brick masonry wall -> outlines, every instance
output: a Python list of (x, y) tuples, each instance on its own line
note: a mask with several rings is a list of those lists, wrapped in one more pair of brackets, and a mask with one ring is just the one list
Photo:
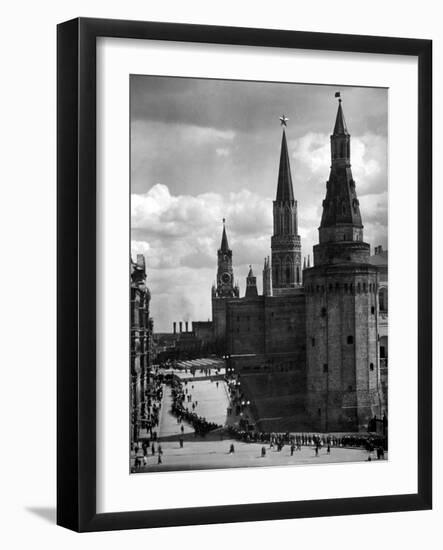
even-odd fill
[(369, 419), (376, 413), (378, 417), (382, 412), (377, 337), (377, 269), (367, 264), (351, 264), (338, 266), (319, 266), (304, 271), (306, 294), (307, 393), (307, 408), (314, 425), (323, 430), (365, 430)]

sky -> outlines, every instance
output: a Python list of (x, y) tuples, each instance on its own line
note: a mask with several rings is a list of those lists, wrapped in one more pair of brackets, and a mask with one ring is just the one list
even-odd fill
[(336, 91), (340, 91), (345, 118), (351, 137), (351, 163), (364, 226), (364, 240), (374, 246), (381, 245), (387, 249), (388, 228), (387, 149), (388, 89), (282, 83), (255, 82), (132, 75), (130, 81), (131, 159), (131, 252), (145, 254), (147, 266), (147, 283), (151, 291), (151, 311), (155, 332), (171, 332), (173, 321), (205, 321), (211, 318), (211, 286), (215, 281), (223, 218), (225, 218), (229, 244), (233, 252), (234, 275), (240, 286), (240, 295), (244, 296), (246, 276), (251, 263), (261, 293), (264, 256), (270, 255), (270, 240), (272, 232), (272, 203), (276, 193), (282, 130), (279, 119), (283, 113), (289, 119), (286, 130), (295, 198), (298, 203), (299, 232), (302, 243), (302, 256), (312, 255), (312, 246), (318, 242), (318, 229), (330, 166), (330, 140), (337, 109)]

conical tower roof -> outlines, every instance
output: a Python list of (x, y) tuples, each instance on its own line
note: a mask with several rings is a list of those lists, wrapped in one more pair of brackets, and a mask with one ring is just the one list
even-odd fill
[(334, 128), (333, 133), (333, 135), (349, 135), (346, 124), (343, 112), (342, 106), (341, 99), (339, 99), (339, 104), (336, 119)]
[(225, 225), (225, 218), (223, 218), (223, 228), (221, 244), (220, 250), (223, 252), (225, 252), (229, 251), (229, 247), (228, 242)]
[(323, 212), (321, 222), (321, 227), (332, 227), (340, 225), (346, 225), (361, 228), (362, 224), (359, 203), (356, 192), (356, 186), (352, 174), (350, 160), (350, 137), (345, 122), (341, 100), (339, 100), (334, 132), (331, 136), (331, 155), (332, 159), (330, 175), (327, 184), (327, 190), (325, 199), (323, 202)]
[(291, 173), (285, 130), (283, 128), (280, 160), (276, 201), (294, 201), (294, 196)]

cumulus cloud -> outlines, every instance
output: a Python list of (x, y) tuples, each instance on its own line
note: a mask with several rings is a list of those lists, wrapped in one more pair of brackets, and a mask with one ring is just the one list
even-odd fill
[[(172, 320), (205, 320), (211, 317), (210, 287), (215, 280), (223, 217), (227, 219), (228, 239), (234, 255), (234, 272), (243, 293), (248, 266), (252, 264), (260, 289), (263, 258), (270, 254), (270, 239), (272, 232), (272, 201), (275, 197), (282, 132), (277, 119), (282, 111), (292, 119), (286, 130), (295, 195), (298, 202), (298, 216), (303, 256), (312, 255), (312, 247), (318, 240), (318, 230), (330, 167), (330, 135), (337, 107), (334, 98), (336, 87), (271, 83), (251, 83), (202, 79), (185, 79), (154, 77), (131, 77), (131, 170), (133, 254), (145, 253), (148, 267), (148, 283), (152, 291), (152, 312), (157, 330), (169, 330)], [(343, 91), (346, 118), (351, 135), (351, 162), (363, 219), (365, 240), (372, 245), (387, 245), (387, 91), (382, 89), (346, 87)]]
[[(132, 194), (132, 251), (134, 256), (140, 252), (147, 257), (149, 287), (152, 291), (152, 313), (157, 323), (157, 330), (169, 330), (171, 319), (204, 320), (211, 316), (210, 289), (216, 278), (217, 260), (216, 252), (220, 245), (223, 218), (226, 218), (229, 244), (233, 251), (233, 261), (235, 278), (244, 293), (246, 275), (252, 263), (260, 291), (263, 259), (270, 254), (270, 239), (272, 232), (272, 200), (246, 189), (229, 193), (205, 193), (194, 196), (188, 195), (173, 195), (165, 184), (156, 184), (144, 194)], [(365, 229), (365, 240), (373, 244), (387, 245), (387, 190), (383, 192), (361, 195), (360, 202)], [(312, 256), (312, 246), (318, 242), (318, 227), (321, 215), (321, 197), (303, 203), (299, 208), (299, 231), (302, 241), (302, 256)], [(312, 150), (314, 161), (303, 161), (312, 171), (314, 165), (318, 164), (318, 173), (324, 172), (314, 143), (321, 143), (315, 139), (302, 144), (305, 151)], [(316, 191), (310, 194), (324, 194), (324, 186), (317, 186)], [(363, 149), (360, 158), (364, 159), (366, 153)], [(300, 161), (297, 169), (304, 169)]]
[(222, 219), (226, 218), (229, 244), (234, 252), (233, 260), (235, 277), (243, 288), (242, 278), (246, 277), (249, 264), (253, 264), (256, 271), (261, 274), (264, 257), (270, 254), (270, 237), (272, 230), (272, 200), (245, 189), (224, 195), (216, 193), (204, 193), (196, 196), (184, 195), (172, 195), (168, 187), (162, 184), (155, 184), (148, 192), (131, 196), (132, 242), (133, 255), (143, 252), (147, 257), (149, 285), (153, 292), (152, 305), (154, 314), (161, 330), (166, 330), (172, 315), (176, 320), (183, 314), (183, 303), (176, 298), (183, 292), (194, 305), (186, 307), (187, 315), (194, 320), (207, 318), (210, 305), (210, 288), (216, 277), (217, 261), (217, 250), (220, 246), (222, 229)]

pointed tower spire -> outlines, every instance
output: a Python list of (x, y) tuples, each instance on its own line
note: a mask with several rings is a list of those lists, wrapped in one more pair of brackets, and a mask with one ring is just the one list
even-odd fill
[(226, 233), (225, 223), (226, 221), (224, 217), (223, 219), (223, 228), (221, 244), (220, 250), (223, 252), (227, 252), (229, 249), (228, 241)]
[(218, 262), (216, 296), (224, 298), (237, 296), (236, 295), (234, 284), (234, 277), (232, 263), (232, 250), (229, 248), (225, 224), (226, 220), (223, 217), (223, 227), (221, 245), (217, 252)]
[(323, 209), (319, 232), (319, 245), (314, 246), (314, 265), (337, 262), (340, 258), (350, 262), (366, 262), (368, 244), (363, 242), (363, 227), (360, 210), (359, 202), (356, 191), (356, 184), (352, 175), (350, 153), (350, 145), (351, 137), (346, 126), (340, 94), (338, 91), (335, 95), (338, 100), (338, 106), (333, 133), (330, 137), (331, 151), (331, 165), (329, 179), (326, 184), (326, 195), (323, 201)]
[(279, 201), (294, 201), (294, 196), (288, 151), (285, 130), (283, 126), (280, 159), (276, 200)]
[[(320, 229), (321, 234), (325, 233), (325, 240), (331, 240), (331, 231), (336, 234), (337, 240), (343, 241), (362, 240), (357, 235), (363, 228), (361, 220), (359, 205), (355, 190), (355, 183), (352, 177), (350, 158), (350, 135), (345, 124), (341, 98), (339, 100), (334, 132), (331, 136), (331, 170), (325, 199), (323, 203), (323, 211)], [(325, 228), (337, 228), (341, 228), (337, 231)], [(359, 231), (353, 231), (353, 227)]]
[(342, 103), (341, 97), (337, 100), (339, 104), (334, 128), (333, 133), (333, 135), (349, 135), (346, 124), (341, 103)]
[(272, 259), (272, 294), (276, 295), (291, 292), (301, 284), (300, 276), (301, 260), (301, 244), (298, 229), (297, 202), (294, 195), (285, 129), (288, 118), (283, 114), (280, 119), (283, 128), (276, 198), (273, 204), (274, 231), (271, 239)]

